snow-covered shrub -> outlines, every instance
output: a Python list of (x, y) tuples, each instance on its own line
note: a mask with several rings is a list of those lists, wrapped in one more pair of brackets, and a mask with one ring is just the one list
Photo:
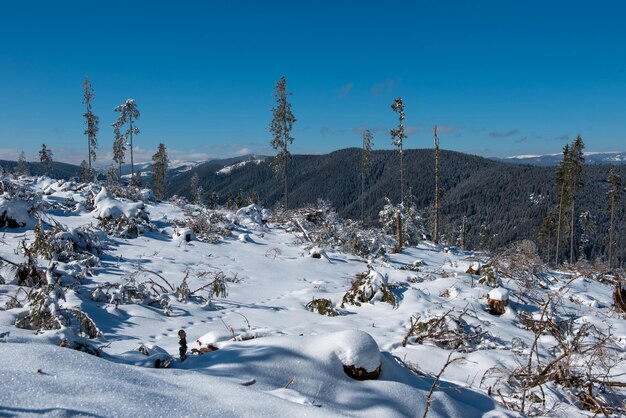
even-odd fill
[(81, 227), (74, 229), (62, 230), (60, 225), (56, 223), (52, 230), (44, 231), (42, 223), (38, 223), (34, 229), (35, 239), (29, 248), (33, 255), (42, 257), (49, 260), (57, 260), (65, 263), (76, 261), (87, 267), (91, 267), (96, 266), (99, 262), (99, 256), (103, 250), (104, 246), (101, 240), (103, 237), (96, 231), (85, 227)]
[(458, 315), (454, 315), (451, 310), (442, 315), (433, 315), (423, 320), (418, 316), (410, 318), (408, 330), (402, 343), (404, 347), (408, 343), (421, 344), (425, 342), (429, 342), (445, 349), (467, 352), (475, 351), (489, 334), (479, 326), (470, 325), (463, 317), (466, 313), (465, 310)]
[(352, 282), (351, 287), (343, 296), (341, 307), (343, 308), (346, 303), (359, 306), (363, 303), (372, 303), (378, 301), (386, 302), (393, 306), (396, 306), (396, 298), (387, 282), (387, 277), (372, 269), (368, 271), (356, 275), (356, 280)]
[(306, 309), (312, 312), (317, 313), (321, 315), (332, 316), (337, 316), (338, 314), (332, 303), (333, 302), (329, 299), (322, 298), (318, 299), (314, 298), (306, 304)]
[(384, 232), (395, 237), (397, 236), (397, 215), (400, 213), (402, 229), (402, 239), (404, 245), (412, 246), (417, 245), (422, 238), (426, 235), (422, 219), (418, 214), (413, 202), (408, 206), (403, 203), (396, 205), (392, 204), (388, 198), (385, 198), (385, 204), (383, 208), (379, 213), (379, 221)]
[(29, 313), (25, 316), (17, 320), (16, 326), (20, 328), (40, 330), (55, 329), (61, 328), (62, 324), (59, 314), (60, 309), (59, 300), (65, 300), (65, 294), (54, 272), (56, 266), (56, 262), (45, 273), (46, 281), (41, 287), (31, 289), (28, 293), (28, 303)]
[(216, 211), (205, 209), (191, 213), (190, 215), (189, 213), (181, 226), (184, 227), (190, 228), (198, 239), (205, 242), (213, 243), (217, 243), (225, 237), (229, 237), (232, 235), (233, 223), (223, 214)]
[(271, 211), (267, 210), (256, 204), (251, 204), (241, 208), (235, 213), (236, 219), (236, 223), (245, 227), (255, 228), (268, 222), (271, 216)]
[(479, 283), (490, 287), (495, 288), (502, 285), (502, 283), (496, 268), (492, 266), (484, 266), (481, 270), (482, 275), (478, 281)]
[(99, 227), (104, 230), (109, 234), (124, 238), (135, 238), (145, 230), (153, 230), (154, 226), (150, 222), (143, 202), (132, 202), (122, 201), (114, 197), (103, 187), (94, 199), (94, 209), (92, 213), (99, 221)]

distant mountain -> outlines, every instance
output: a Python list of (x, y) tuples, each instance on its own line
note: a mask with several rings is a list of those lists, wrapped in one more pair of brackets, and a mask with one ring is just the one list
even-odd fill
[[(441, 155), (441, 182), (444, 193), (442, 204), (442, 230), (450, 243), (455, 243), (458, 236), (462, 217), (467, 216), (467, 243), (470, 248), (477, 248), (482, 229), (487, 226), (491, 232), (491, 248), (498, 248), (520, 239), (537, 239), (539, 229), (549, 207), (557, 202), (554, 183), (555, 168), (506, 163), (476, 156), (442, 150)], [(316, 202), (318, 198), (328, 199), (342, 217), (360, 219), (360, 181), (359, 170), (361, 149), (349, 148), (322, 155), (293, 155), (289, 169), (290, 205), (297, 207)], [(197, 173), (206, 196), (210, 193), (218, 194), (218, 203), (224, 204), (228, 198), (258, 196), (259, 202), (270, 208), (281, 202), (283, 195), (282, 178), (271, 169), (271, 157), (255, 163), (241, 164), (242, 159), (225, 166), (223, 159), (204, 163), (170, 178), (169, 193), (190, 197), (190, 178)], [(594, 230), (588, 232), (590, 242), (584, 250), (590, 259), (605, 253), (603, 241), (608, 223), (608, 216), (605, 209), (608, 186), (605, 180), (609, 169), (609, 165), (591, 164), (584, 167), (585, 186), (579, 195), (578, 212), (589, 211), (593, 217)], [(380, 151), (373, 152), (371, 165), (366, 178), (366, 217), (369, 222), (375, 223), (387, 197), (394, 202), (399, 202), (399, 181), (398, 158), (394, 151)], [(406, 186), (412, 190), (418, 208), (427, 216), (434, 197), (434, 169), (432, 149), (405, 150), (405, 170)], [(621, 260), (626, 263), (626, 229), (618, 234), (621, 241)], [(626, 226), (626, 205), (622, 204), (617, 218)], [(626, 163), (618, 166), (619, 174), (626, 180)]]
[[(557, 154), (539, 155), (524, 155), (501, 158), (493, 157), (492, 160), (521, 164), (526, 164), (542, 166), (557, 166), (562, 159), (562, 153)], [(588, 164), (626, 164), (626, 152), (598, 152), (594, 153), (585, 153), (585, 162)]]
[[(50, 177), (67, 180), (74, 178), (78, 178), (80, 175), (80, 166), (59, 162), (53, 162), (52, 169)], [(45, 174), (44, 173), (42, 165), (38, 162), (27, 162), (27, 169), (29, 174), (37, 176)], [(0, 167), (9, 172), (14, 172), (16, 165), (16, 161), (0, 160)]]

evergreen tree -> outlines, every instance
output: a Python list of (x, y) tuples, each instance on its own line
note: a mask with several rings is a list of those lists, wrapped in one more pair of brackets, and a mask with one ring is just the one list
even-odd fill
[(391, 105), (391, 109), (398, 114), (399, 119), (397, 128), (391, 129), (390, 133), (392, 140), (392, 145), (396, 146), (400, 161), (400, 200), (403, 201), (405, 197), (404, 192), (404, 180), (403, 157), (403, 140), (407, 137), (404, 128), (404, 121), (405, 117), (404, 106), (402, 98), (398, 96)]
[(81, 182), (88, 182), (93, 178), (91, 175), (91, 171), (89, 167), (87, 162), (83, 159), (80, 166), (80, 172), (79, 176)]
[(207, 204), (210, 209), (214, 209), (216, 208), (219, 196), (218, 195), (216, 192), (213, 192), (209, 194)]
[(106, 181), (107, 187), (110, 187), (118, 185), (120, 181), (120, 178), (118, 172), (114, 166), (109, 166), (106, 171)]
[(84, 95), (83, 102), (86, 106), (86, 113), (84, 113), (86, 128), (84, 132), (88, 140), (88, 165), (89, 173), (92, 173), (92, 161), (95, 161), (96, 157), (97, 140), (97, 136), (99, 120), (98, 116), (94, 115), (92, 111), (92, 101), (95, 97), (94, 91), (87, 77), (85, 77), (83, 85), (84, 89)]
[(190, 184), (191, 198), (191, 202), (195, 204), (200, 204), (202, 200), (202, 196), (204, 192), (202, 186), (200, 186), (200, 181), (198, 173), (193, 173), (195, 174), (191, 177)]
[(580, 237), (578, 241), (578, 261), (587, 264), (592, 257), (591, 250), (591, 239), (594, 233), (595, 225), (594, 218), (589, 211), (584, 211), (579, 215), (580, 233)]
[(40, 162), (42, 166), (45, 175), (50, 175), (52, 168), (52, 162), (53, 164), (52, 155), (52, 151), (43, 143), (41, 149), (39, 152)]
[[(397, 97), (391, 105), (392, 110), (397, 113), (399, 118), (398, 127), (391, 130), (390, 133), (392, 140), (392, 145), (396, 146), (400, 162), (399, 170), (400, 170), (400, 203), (399, 207), (401, 207), (405, 199), (404, 192), (404, 181), (403, 158), (403, 141), (406, 137), (404, 129), (404, 122), (405, 116), (404, 109), (404, 105), (401, 97)], [(401, 210), (398, 210), (396, 217), (396, 225), (397, 245), (395, 249), (396, 252), (400, 252), (403, 247), (403, 234), (400, 232), (403, 231)]]
[(566, 223), (565, 220), (565, 208), (569, 206), (569, 202), (571, 198), (569, 184), (570, 160), (571, 154), (569, 144), (566, 144), (563, 149), (563, 158), (559, 164), (556, 171), (556, 184), (559, 195), (558, 218), (557, 222), (555, 260), (555, 264), (558, 266), (561, 247), (560, 247), (562, 240), (562, 232)]
[(434, 206), (435, 216), (435, 230), (433, 240), (435, 244), (439, 244), (439, 237), (440, 233), (439, 226), (441, 206), (440, 201), (442, 194), (439, 185), (440, 168), (439, 163), (439, 139), (437, 135), (437, 126), (435, 125), (433, 129), (434, 133), (434, 146), (435, 168), (435, 202)]
[(570, 148), (571, 151), (569, 169), (570, 197), (571, 195), (570, 208), (570, 264), (574, 264), (575, 256), (574, 248), (575, 238), (575, 212), (576, 194), (583, 187), (584, 183), (582, 177), (582, 169), (585, 160), (583, 154), (584, 144), (581, 136), (577, 135)]
[(608, 193), (608, 201), (607, 210), (610, 215), (610, 219), (608, 235), (607, 239), (608, 243), (608, 260), (609, 268), (612, 268), (614, 263), (614, 259), (615, 231), (615, 216), (616, 208), (621, 199), (622, 185), (622, 179), (618, 174), (616, 169), (613, 165), (610, 170), (607, 179), (610, 185), (610, 189)]
[(482, 251), (486, 251), (489, 249), (491, 241), (491, 232), (490, 228), (486, 225), (484, 225), (481, 231), (479, 241), (479, 249)]
[(114, 132), (113, 155), (113, 159), (118, 165), (119, 174), (118, 175), (120, 180), (122, 176), (122, 165), (125, 161), (126, 141), (126, 137), (123, 135), (121, 135), (119, 127), (114, 125)]
[(552, 238), (556, 235), (557, 227), (557, 212), (555, 208), (549, 209), (548, 215), (544, 219), (541, 227), (539, 231), (539, 243), (543, 246), (545, 253), (545, 259), (549, 262), (551, 258)]
[(370, 130), (365, 130), (363, 133), (363, 145), (361, 162), (360, 166), (361, 172), (361, 218), (364, 225), (365, 223), (365, 180), (366, 174), (371, 162), (371, 155), (373, 143), (372, 144), (373, 136)]
[(133, 125), (133, 121), (138, 119), (141, 116), (134, 99), (127, 99), (124, 103), (116, 107), (114, 110), (120, 114), (113, 126), (119, 129), (128, 123), (128, 128), (123, 136), (130, 139), (129, 140), (131, 163), (131, 180), (134, 185), (138, 186), (137, 181), (139, 177), (135, 175), (134, 170), (133, 147), (133, 135), (138, 135), (140, 132), (137, 126)]
[(153, 181), (153, 188), (155, 195), (158, 199), (164, 199), (167, 185), (167, 171), (169, 163), (168, 156), (164, 144), (160, 143), (156, 152), (151, 158), (154, 163), (152, 167)]
[(22, 150), (20, 154), (18, 157), (16, 164), (15, 173), (17, 176), (28, 175), (28, 169), (25, 154)]
[(294, 138), (290, 135), (293, 125), (297, 121), (291, 110), (291, 105), (288, 101), (287, 97), (292, 94), (287, 91), (285, 76), (282, 76), (280, 80), (276, 83), (274, 97), (276, 101), (276, 106), (272, 110), (273, 118), (269, 128), (273, 138), (271, 142), (273, 149), (278, 151), (275, 159), (275, 163), (274, 167), (277, 172), (283, 168), (285, 209), (288, 209), (288, 165), (290, 158), (290, 154), (288, 150), (288, 145), (292, 143)]

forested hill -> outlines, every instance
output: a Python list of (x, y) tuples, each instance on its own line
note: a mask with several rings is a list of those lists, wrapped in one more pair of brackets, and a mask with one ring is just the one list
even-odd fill
[[(485, 226), (490, 230), (490, 248), (498, 248), (516, 240), (529, 238), (535, 240), (549, 206), (555, 204), (554, 168), (503, 163), (475, 156), (444, 150), (441, 154), (441, 180), (444, 192), (442, 203), (442, 229), (449, 243), (455, 243), (459, 233), (462, 217), (467, 216), (467, 245), (471, 248), (478, 247), (481, 232)], [(322, 155), (294, 155), (289, 166), (290, 206), (297, 207), (312, 203), (321, 198), (329, 200), (342, 217), (359, 218), (360, 168), (361, 149), (349, 148)], [(271, 158), (234, 168), (224, 175), (216, 173), (225, 166), (219, 161), (208, 162), (170, 179), (170, 194), (189, 196), (191, 176), (196, 172), (206, 195), (216, 192), (219, 203), (225, 203), (228, 196), (245, 196), (257, 195), (262, 204), (271, 207), (283, 198), (282, 177), (274, 173), (270, 165)], [(608, 185), (605, 181), (609, 169), (608, 165), (585, 165), (584, 173), (585, 186), (579, 194), (580, 202), (576, 212), (590, 211), (593, 227), (587, 231), (590, 242), (585, 249), (586, 255), (592, 259), (605, 252), (603, 240), (608, 226), (608, 215), (605, 210)], [(397, 154), (393, 151), (375, 151), (366, 178), (366, 217), (375, 222), (387, 196), (395, 203), (399, 200), (399, 167)], [(434, 200), (434, 172), (433, 149), (405, 150), (405, 178), (414, 196), (417, 208), (426, 211)], [(626, 259), (626, 231), (618, 231), (621, 263)], [(617, 217), (622, 225), (626, 217), (623, 201)], [(619, 165), (618, 170), (622, 178), (626, 180), (626, 165)]]

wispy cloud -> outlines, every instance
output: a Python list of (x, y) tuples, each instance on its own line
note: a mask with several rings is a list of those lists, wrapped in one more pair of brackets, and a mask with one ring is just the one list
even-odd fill
[(419, 128), (416, 126), (409, 125), (405, 127), (405, 134), (408, 136), (410, 136), (418, 132), (419, 132)]
[(338, 95), (339, 98), (342, 99), (348, 96), (348, 94), (352, 91), (353, 87), (353, 83), (347, 83), (341, 87), (337, 95)]
[(388, 79), (383, 81), (379, 83), (374, 84), (371, 89), (371, 95), (378, 96), (382, 93), (391, 92), (399, 83), (401, 79), (397, 78), (395, 79)]
[(438, 134), (443, 134), (450, 133), (456, 131), (457, 131), (458, 128), (450, 126), (441, 125), (437, 125), (437, 130)]
[(370, 126), (361, 125), (354, 128), (353, 127), (353, 132), (358, 135), (362, 135), (365, 131), (369, 129), (373, 134), (376, 133), (387, 131), (388, 129), (382, 125)]
[(553, 138), (553, 140), (558, 141), (569, 141), (570, 139), (571, 138), (569, 134), (562, 134), (564, 135), (557, 136)]
[(508, 131), (503, 132), (497, 131), (490, 131), (488, 135), (492, 138), (501, 138), (510, 137), (515, 135), (520, 131), (517, 129), (513, 129)]

